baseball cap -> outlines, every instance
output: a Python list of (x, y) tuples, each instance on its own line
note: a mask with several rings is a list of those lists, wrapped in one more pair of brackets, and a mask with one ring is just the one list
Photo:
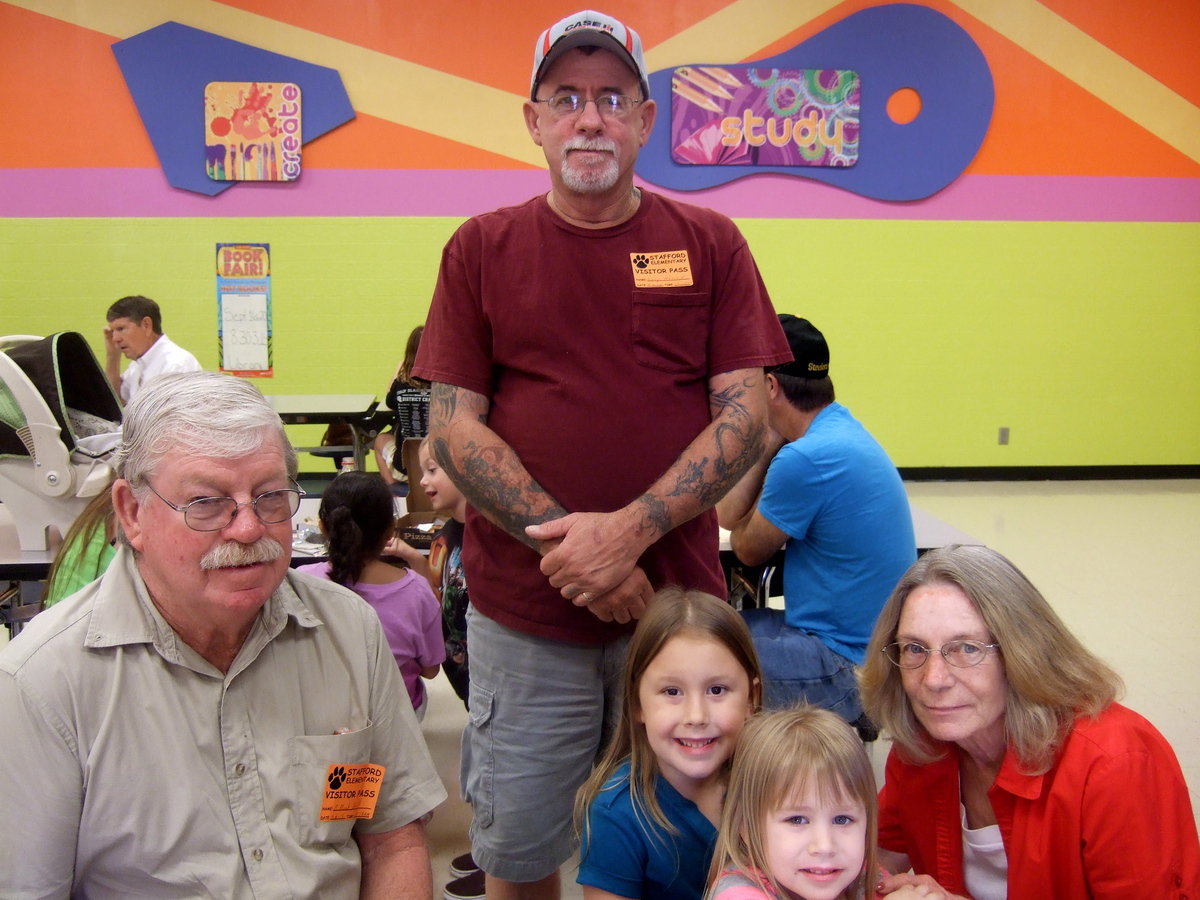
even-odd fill
[(807, 379), (825, 378), (829, 376), (829, 367), (830, 355), (828, 346), (821, 332), (806, 319), (787, 314), (779, 314), (779, 320), (794, 358), (793, 362), (775, 367), (771, 372)]
[(531, 100), (535, 99), (539, 81), (554, 61), (566, 50), (582, 46), (596, 46), (615, 53), (638, 77), (644, 98), (649, 98), (650, 92), (640, 36), (633, 30), (611, 16), (591, 10), (584, 10), (565, 17), (542, 33), (536, 44), (530, 95)]

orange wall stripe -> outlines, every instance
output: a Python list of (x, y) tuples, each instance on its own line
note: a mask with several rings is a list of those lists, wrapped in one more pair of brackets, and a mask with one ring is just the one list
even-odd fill
[(158, 162), (110, 48), (115, 38), (9, 5), (0, 3), (0, 35), (4, 35), (4, 64), (0, 66), (0, 103), (4, 110), (4, 138), (0, 143), (0, 167), (155, 167)]

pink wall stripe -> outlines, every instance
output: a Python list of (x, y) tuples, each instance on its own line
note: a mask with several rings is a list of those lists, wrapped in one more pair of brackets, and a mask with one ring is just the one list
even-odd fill
[[(78, 217), (177, 217), (466, 216), (523, 200), (548, 188), (547, 173), (536, 170), (306, 170), (299, 182), (290, 184), (241, 184), (214, 198), (170, 188), (159, 169), (0, 169), (0, 216), (9, 218)], [(698, 193), (664, 192), (742, 218), (778, 218), (931, 220), (1200, 222), (1200, 179), (1098, 177), (964, 176), (934, 197), (918, 202), (893, 204), (863, 198), (826, 185), (787, 176), (764, 174)]]

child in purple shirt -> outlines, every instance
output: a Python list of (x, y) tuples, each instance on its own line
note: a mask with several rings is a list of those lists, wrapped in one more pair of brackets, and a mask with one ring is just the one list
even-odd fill
[(329, 562), (298, 567), (297, 571), (337, 582), (358, 593), (379, 615), (387, 640), (399, 666), (414, 709), (419, 719), (423, 717), (427, 695), (421, 679), (433, 679), (445, 657), (440, 608), (426, 578), (410, 569), (400, 569), (378, 558), (394, 529), (395, 519), (392, 490), (377, 473), (347, 472), (337, 476), (323, 494), (319, 512), (319, 525), (329, 541)]

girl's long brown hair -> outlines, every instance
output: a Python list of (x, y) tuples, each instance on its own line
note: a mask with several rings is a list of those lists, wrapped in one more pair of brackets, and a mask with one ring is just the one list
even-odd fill
[[(654, 785), (659, 769), (642, 724), (637, 721), (640, 711), (638, 688), (643, 673), (669, 640), (680, 635), (695, 636), (711, 639), (728, 649), (745, 671), (750, 684), (752, 709), (761, 707), (761, 671), (751, 636), (741, 616), (727, 603), (707, 593), (673, 587), (660, 591), (651, 601), (630, 642), (624, 667), (622, 688), (623, 700), (620, 721), (600, 761), (577, 794), (575, 806), (575, 825), (580, 832), (586, 829), (588, 808), (626, 759), (630, 761), (629, 787), (635, 811), (646, 828), (652, 821), (670, 834), (678, 830), (669, 822), (655, 798)], [(611, 785), (607, 789), (616, 789), (624, 785)]]

